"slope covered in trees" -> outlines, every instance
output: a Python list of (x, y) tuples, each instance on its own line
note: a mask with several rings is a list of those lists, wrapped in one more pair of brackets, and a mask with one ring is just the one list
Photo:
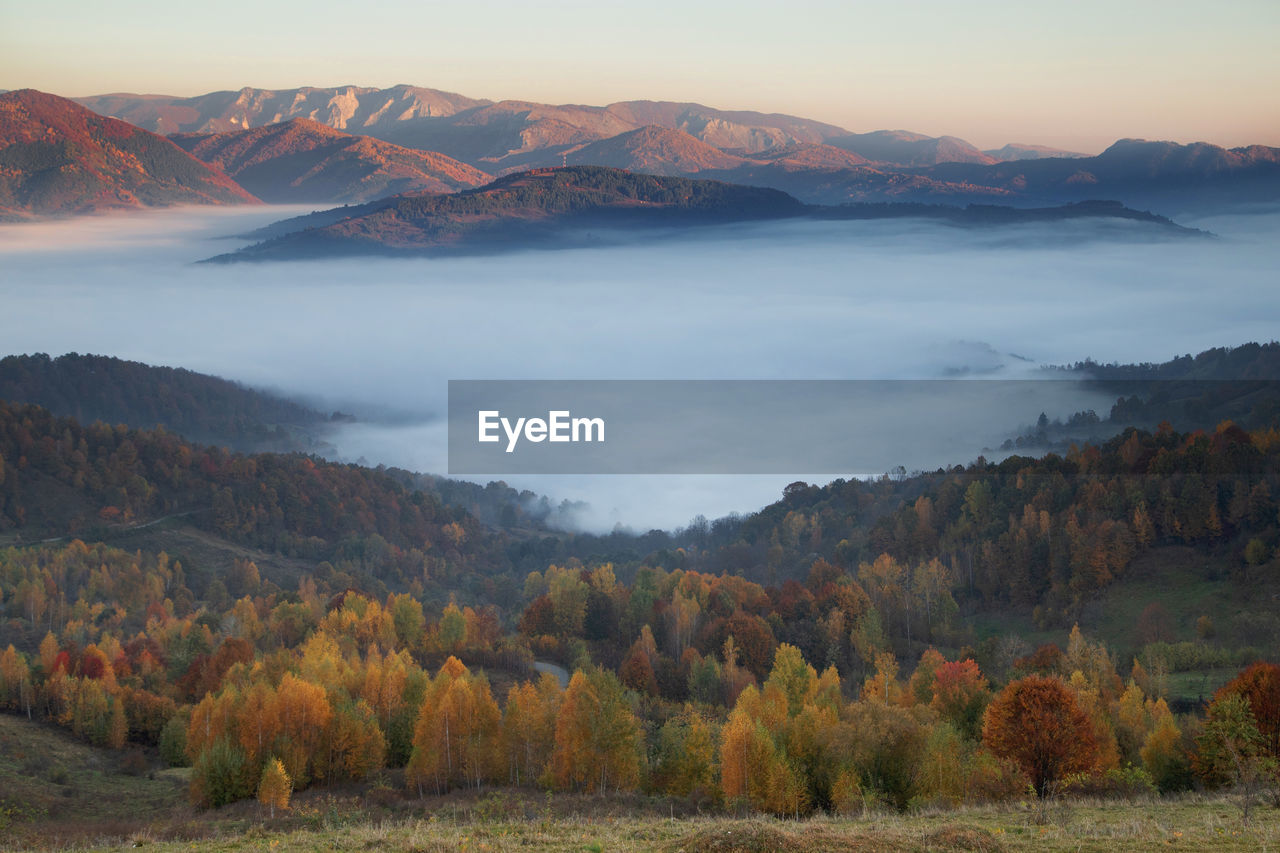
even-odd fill
[(205, 163), (216, 166), (262, 200), (280, 204), (318, 202), (334, 204), (357, 203), (401, 193), (448, 192), (477, 186), (490, 181), (490, 175), (439, 153), (410, 149), (364, 136), (351, 135), (309, 119), (297, 118), (259, 128), (236, 130), (214, 134), (179, 134), (170, 139)]
[(641, 175), (596, 166), (533, 170), (502, 178), (482, 188), (449, 195), (423, 195), (388, 200), (350, 211), (347, 218), (309, 229), (305, 219), (296, 223), (301, 229), (219, 258), (242, 260), (302, 257), (331, 254), (440, 253), (508, 250), (543, 245), (572, 245), (589, 239), (586, 229), (641, 229), (775, 219), (802, 214), (803, 205), (782, 192), (684, 178)]
[(38, 405), (86, 424), (96, 421), (145, 428), (162, 426), (193, 441), (222, 444), (241, 450), (292, 450), (313, 448), (318, 431), (330, 418), (296, 403), (216, 377), (180, 368), (158, 367), (111, 357), (72, 353), (52, 358), (44, 354), (8, 356), (0, 360), (0, 400)]
[(223, 173), (204, 164), (167, 139), (116, 119), (103, 117), (69, 100), (29, 89), (0, 93), (0, 218), (19, 219), (37, 215), (64, 215), (105, 209), (184, 204), (243, 204), (257, 201)]
[[(1067, 626), (1152, 548), (1188, 546), (1244, 573), (1269, 563), (1280, 542), (1276, 495), (1280, 489), (1280, 442), (1274, 429), (1248, 433), (1228, 424), (1211, 433), (1127, 432), (1102, 445), (1037, 459), (1019, 456), (900, 479), (836, 481), (824, 487), (793, 484), (780, 502), (750, 516), (696, 524), (678, 533), (512, 536), (501, 528), (539, 527), (547, 506), (501, 486), (442, 489), (456, 507), (448, 508), (414, 475), (327, 463), (299, 455), (235, 455), (215, 447), (195, 447), (172, 434), (77, 423), (32, 406), (0, 405), (0, 525), (29, 541), (190, 512), (189, 523), (236, 542), (308, 559), (346, 561), (397, 589), (428, 576), (459, 579), (475, 571), (508, 589), (497, 598), (508, 603), (517, 573), (576, 558), (610, 560), (629, 581), (644, 567), (725, 573), (772, 585), (805, 580), (819, 558), (851, 577), (876, 576), (862, 585), (871, 593), (884, 631), (906, 645), (932, 635), (943, 612), (933, 607), (944, 589), (968, 612), (1027, 607), (1041, 626)], [(786, 640), (814, 654), (813, 621), (788, 615)], [(473, 506), (499, 530), (489, 529), (463, 507)]]
[[(1230, 424), (1214, 431), (1192, 433), (1127, 431), (1103, 444), (1037, 458), (1014, 455), (998, 463), (980, 460), (970, 466), (871, 481), (839, 479), (825, 486), (793, 483), (780, 501), (750, 516), (698, 521), (674, 535), (655, 532), (630, 540), (617, 536), (598, 538), (593, 546), (625, 563), (629, 557), (656, 566), (738, 574), (758, 582), (773, 584), (804, 579), (818, 557), (849, 571), (864, 564), (874, 567), (883, 554), (893, 561), (886, 584), (900, 597), (916, 583), (915, 574), (935, 560), (944, 568), (962, 605), (995, 610), (1010, 605), (1037, 609), (1036, 619), (1043, 625), (1066, 625), (1078, 617), (1082, 607), (1123, 576), (1136, 558), (1154, 547), (1190, 546), (1234, 566), (1250, 565), (1244, 554), (1255, 539), (1254, 559), (1268, 563), (1280, 542), (1276, 497), (1280, 490), (1277, 429), (1248, 433)], [(890, 620), (903, 635), (923, 636), (927, 628), (918, 598), (892, 598)]]
[(239, 455), (221, 448), (193, 445), (170, 433), (96, 424), (86, 427), (69, 418), (57, 418), (39, 407), (0, 403), (0, 530), (29, 540), (121, 526), (184, 512), (193, 525), (233, 541), (316, 561), (347, 559), (361, 572), (400, 586), (444, 572), (461, 573), (506, 565), (503, 544), (464, 511), (446, 508), (432, 495), (410, 490), (390, 474), (356, 466), (329, 463), (298, 454)]
[[(992, 676), (964, 652), (950, 657), (930, 647), (904, 670), (894, 654), (878, 651), (860, 678), (825, 663), (819, 671), (796, 647), (783, 643), (757, 661), (739, 662), (750, 643), (750, 631), (729, 632), (720, 647), (704, 657), (689, 648), (678, 666), (689, 695), (672, 700), (652, 680), (664, 654), (646, 623), (620, 671), (581, 659), (566, 687), (551, 675), (531, 677), (531, 638), (503, 637), (492, 613), (449, 605), (430, 614), (408, 594), (377, 600), (350, 591), (325, 601), (307, 578), (293, 591), (260, 580), (248, 565), (241, 574), (243, 596), (222, 610), (185, 598), (184, 568), (166, 557), (75, 543), (0, 552), (0, 584), (8, 623), (29, 622), (43, 639), (0, 650), (0, 709), (53, 721), (97, 746), (151, 745), (172, 765), (192, 765), (190, 795), (199, 805), (218, 806), (256, 796), (273, 807), (287, 807), (289, 789), (361, 782), (388, 768), (402, 768), (404, 797), (505, 784), (584, 792), (639, 791), (790, 816), (822, 810), (848, 814), (872, 804), (899, 809), (1021, 799), (1031, 784), (1042, 794), (1068, 792), (1125, 797), (1190, 786), (1229, 787), (1248, 775), (1274, 773), (1276, 700), (1280, 671), (1273, 663), (1250, 666), (1218, 692), (1205, 715), (1174, 715), (1162, 695), (1162, 684), (1135, 662), (1123, 679), (1105, 647), (1074, 629), (1063, 647), (1046, 646)], [(628, 597), (597, 568), (588, 584)], [(496, 691), (490, 674), (503, 676), (506, 690)]]
[[(213, 806), (259, 796), (281, 808), (286, 789), (359, 782), (392, 767), (406, 797), (493, 785), (542, 786), (556, 791), (641, 791), (783, 815), (999, 801), (1069, 791), (1105, 796), (1265, 782), (1275, 765), (1275, 665), (1251, 666), (1221, 688), (1206, 709), (1172, 703), (1171, 675), (1188, 654), (1236, 669), (1277, 650), (1220, 645), (1207, 630), (1194, 642), (1153, 641), (1131, 661), (1069, 623), (1079, 603), (1122, 581), (1135, 555), (1170, 541), (1226, 556), (1243, 547), (1243, 572), (1273, 572), (1280, 434), (1225, 426), (1211, 433), (1131, 432), (1104, 446), (1038, 460), (1019, 457), (906, 479), (790, 487), (781, 503), (747, 519), (691, 527), (661, 548), (617, 566), (600, 556), (614, 538), (566, 537), (549, 541), (552, 552), (589, 551), (597, 556), (547, 560), (509, 592), (517, 607), (484, 606), (485, 584), (539, 558), (389, 474), (292, 455), (242, 456), (189, 444), (167, 433), (77, 424), (30, 405), (0, 404), (0, 518), (26, 537), (150, 516), (209, 501), (188, 523), (225, 540), (290, 553), (313, 569), (294, 579), (266, 576), (246, 557), (215, 577), (195, 559), (76, 540), (0, 550), (0, 705), (10, 712), (47, 719), (98, 745), (152, 744), (173, 764), (192, 763), (192, 799)], [(975, 638), (960, 609), (1016, 602), (1036, 604), (1055, 641), (1035, 648), (1013, 637)], [(560, 660), (573, 672), (568, 684), (531, 672), (534, 659)], [(465, 603), (423, 599), (451, 586)]]
[(1280, 428), (1280, 343), (1272, 341), (1264, 344), (1250, 343), (1235, 347), (1210, 349), (1193, 356), (1187, 354), (1162, 363), (1120, 364), (1099, 364), (1090, 360), (1046, 370), (1047, 377), (1066, 374), (1090, 381), (1091, 387), (1117, 399), (1109, 412), (1082, 411), (1064, 421), (1043, 419), (1033, 430), (1006, 443), (1005, 449), (1022, 448), (1065, 451), (1071, 444), (1081, 445), (1104, 440), (1131, 426), (1153, 431), (1164, 421), (1177, 430), (1202, 429), (1228, 420), (1246, 429)]
[[(875, 204), (828, 207), (805, 205), (782, 191), (715, 181), (641, 174), (593, 165), (530, 170), (501, 178), (486, 186), (450, 195), (411, 196), (320, 212), (276, 223), (253, 234), (267, 239), (212, 261), (302, 259), (315, 256), (364, 254), (427, 255), (500, 252), (532, 248), (572, 248), (660, 235), (666, 230), (803, 217), (826, 220), (923, 218), (974, 227), (1054, 223), (1080, 218), (1136, 221), (1152, 228), (1154, 233), (1173, 237), (1204, 236), (1203, 232), (1185, 228), (1160, 215), (1131, 210), (1115, 202), (1088, 202), (1052, 208), (1019, 209), (986, 205), (959, 207), (916, 204)], [(775, 163), (770, 168), (788, 169), (784, 164)]]

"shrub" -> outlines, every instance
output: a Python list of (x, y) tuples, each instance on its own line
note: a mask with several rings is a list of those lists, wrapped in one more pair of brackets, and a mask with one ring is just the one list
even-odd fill
[(162, 758), (169, 767), (183, 767), (190, 766), (190, 761), (187, 755), (187, 723), (180, 716), (175, 716), (168, 721), (161, 731), (159, 742), (159, 749)]
[(255, 790), (254, 781), (242, 750), (225, 739), (219, 739), (203, 751), (194, 764), (192, 776), (191, 798), (199, 805), (216, 808), (253, 795)]
[(1157, 786), (1151, 774), (1144, 769), (1130, 765), (1124, 768), (1113, 768), (1105, 771), (1075, 774), (1064, 780), (1062, 793), (1112, 799), (1130, 799), (1157, 794)]

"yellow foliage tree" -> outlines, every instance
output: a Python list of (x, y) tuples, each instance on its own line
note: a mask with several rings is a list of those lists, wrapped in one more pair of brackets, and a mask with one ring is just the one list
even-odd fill
[(510, 781), (516, 785), (535, 783), (546, 772), (555, 741), (556, 721), (563, 692), (556, 677), (545, 672), (538, 683), (528, 682), (510, 688), (502, 721), (502, 750), (506, 761)]
[(1182, 733), (1163, 698), (1155, 703), (1152, 710), (1153, 727), (1142, 746), (1140, 753), (1142, 764), (1162, 791), (1177, 790), (1190, 785), (1191, 765), (1182, 743)]
[(291, 778), (297, 785), (305, 785), (310, 778), (314, 758), (329, 738), (332, 710), (324, 687), (301, 679), (288, 672), (283, 677), (276, 691), (274, 707), (279, 729), (277, 744), (279, 756)]
[(274, 820), (276, 808), (283, 810), (288, 809), (292, 790), (292, 782), (280, 759), (272, 758), (265, 765), (257, 790), (257, 798), (259, 802), (269, 808), (271, 816)]
[(552, 766), (554, 781), (559, 788), (585, 790), (590, 792), (631, 789), (639, 784), (641, 741), (639, 725), (632, 711), (623, 686), (611, 672), (595, 668), (590, 674), (579, 671), (575, 672), (565, 693), (557, 719)]
[(486, 679), (474, 676), (457, 658), (450, 656), (428, 688), (416, 721), (412, 753), (406, 771), (406, 783), (421, 795), (429, 783), (438, 793), (457, 786), (477, 786), (497, 775), (495, 768), (501, 733), (500, 714)]

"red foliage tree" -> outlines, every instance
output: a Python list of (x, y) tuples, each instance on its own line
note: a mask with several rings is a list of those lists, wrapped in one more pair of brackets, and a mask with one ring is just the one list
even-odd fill
[(620, 668), (619, 673), (622, 683), (631, 689), (653, 695), (658, 695), (658, 685), (652, 665), (648, 657), (637, 641), (632, 648)]
[(1252, 710), (1259, 732), (1263, 736), (1265, 747), (1272, 757), (1280, 758), (1280, 664), (1257, 662), (1248, 667), (1215, 693), (1215, 701), (1231, 694), (1237, 694), (1244, 697)]
[(529, 637), (555, 634), (554, 610), (550, 597), (544, 594), (537, 598), (526, 608), (519, 622), (519, 629), (522, 634)]
[(1060, 648), (1055, 644), (1050, 643), (1040, 646), (1030, 655), (1016, 660), (1013, 665), (1016, 671), (1025, 673), (1048, 674), (1055, 674), (1059, 672), (1062, 666), (1063, 654)]
[(978, 666), (972, 659), (944, 663), (936, 669), (931, 705), (942, 717), (955, 725), (965, 737), (974, 738), (978, 735), (983, 711), (990, 696), (986, 679), (981, 674)]
[(739, 610), (726, 619), (716, 620), (705, 628), (699, 638), (699, 651), (704, 655), (717, 653), (722, 649), (726, 638), (732, 636), (739, 651), (739, 662), (762, 680), (767, 674), (772, 664), (777, 642), (768, 623), (758, 615), (746, 613)]

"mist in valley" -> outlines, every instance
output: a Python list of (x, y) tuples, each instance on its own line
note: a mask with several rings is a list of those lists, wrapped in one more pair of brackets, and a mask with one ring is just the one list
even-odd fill
[[(1214, 232), (1217, 239), (1153, 239), (1148, 231), (1128, 226), (1109, 236), (1094, 222), (978, 230), (912, 221), (790, 222), (714, 229), (701, 237), (605, 248), (450, 259), (385, 259), (219, 265), (194, 263), (244, 244), (236, 235), (307, 209), (169, 210), (0, 227), (0, 353), (97, 353), (211, 373), (300, 399), (324, 411), (342, 409), (361, 418), (328, 436), (341, 459), (439, 473), (447, 471), (445, 405), (449, 379), (817, 379), (1020, 378), (1039, 365), (1081, 361), (1159, 361), (1216, 346), (1271, 340), (1280, 324), (1274, 272), (1280, 268), (1279, 213), (1214, 217), (1185, 223)], [(591, 505), (562, 520), (588, 529), (676, 527), (695, 516), (751, 511), (777, 498), (786, 482), (929, 467), (936, 462), (918, 442), (903, 442), (866, 471), (770, 476), (526, 476), (506, 478), (511, 485)], [(1034, 420), (1039, 412), (991, 411), (990, 447)], [(1048, 417), (1067, 417), (1080, 401), (1072, 399)], [(944, 429), (948, 412), (933, 413)]]

